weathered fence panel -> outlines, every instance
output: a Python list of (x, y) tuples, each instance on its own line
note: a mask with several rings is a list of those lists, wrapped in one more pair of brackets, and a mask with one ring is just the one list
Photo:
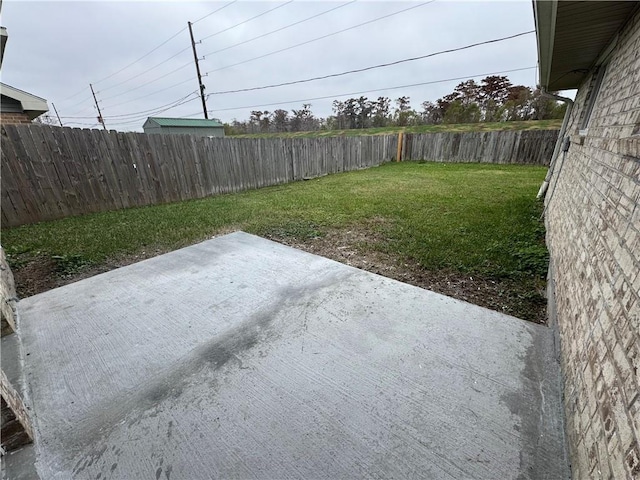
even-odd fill
[(315, 177), (327, 174), (375, 166), (394, 159), (397, 146), (397, 136), (310, 138), (261, 138), (245, 139), (223, 138), (200, 138), (183, 135), (151, 135), (110, 131), (65, 128), (37, 125), (7, 125), (2, 127), (2, 169), (1, 188), (2, 226), (6, 227), (88, 213), (178, 201), (240, 191)]
[[(2, 226), (6, 227), (62, 218), (68, 216), (139, 206), (166, 203), (246, 190), (379, 165), (395, 159), (398, 145), (398, 135), (382, 135), (350, 137), (276, 138), (200, 138), (183, 135), (153, 135), (32, 125), (3, 125), (1, 133), (2, 145), (1, 194)], [(529, 163), (545, 165), (551, 156), (558, 131), (503, 131), (404, 135), (402, 160), (426, 160), (454, 162)]]
[(521, 130), (519, 131), (461, 132), (453, 132), (414, 134), (405, 134), (404, 139), (402, 159), (406, 161), (418, 161), (422, 160), (444, 162), (475, 162), (509, 164), (525, 164), (548, 165), (559, 130)]

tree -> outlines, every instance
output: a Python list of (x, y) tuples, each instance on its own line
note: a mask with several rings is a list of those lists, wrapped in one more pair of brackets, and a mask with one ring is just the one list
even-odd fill
[(284, 132), (288, 131), (289, 125), (289, 115), (288, 111), (281, 109), (276, 109), (271, 116), (271, 123), (273, 127), (276, 132)]
[(348, 98), (344, 103), (343, 114), (345, 118), (346, 122), (346, 128), (351, 129), (357, 128), (357, 119), (358, 115), (357, 110), (357, 100), (352, 98)]
[(509, 88), (508, 98), (504, 105), (502, 120), (506, 121), (525, 120), (531, 120), (533, 111), (531, 103), (532, 97), (532, 92), (529, 87), (518, 85)]
[(229, 131), (231, 135), (240, 134), (244, 134), (249, 133), (250, 128), (248, 122), (243, 122), (236, 120), (238, 119), (233, 119), (232, 123), (228, 127), (225, 127), (225, 135)]
[(447, 109), (442, 122), (447, 124), (454, 123), (475, 123), (480, 121), (481, 115), (480, 108), (476, 102), (466, 104), (460, 99), (459, 99), (452, 102)]
[(356, 100), (357, 108), (357, 128), (364, 128), (368, 127), (370, 123), (369, 119), (374, 107), (372, 103), (366, 97), (362, 96)]
[(509, 90), (512, 85), (507, 76), (497, 76), (488, 76), (482, 80), (478, 97), (480, 105), (483, 111), (483, 119), (488, 122), (495, 121), (499, 121), (502, 113), (501, 109), (509, 97)]
[(249, 125), (250, 129), (250, 133), (259, 133), (261, 128), (261, 122), (263, 114), (263, 112), (261, 111), (252, 111), (250, 115)]
[(383, 127), (387, 125), (389, 121), (390, 107), (390, 99), (387, 97), (378, 97), (377, 101), (373, 103), (372, 108), (372, 125), (375, 127)]
[(422, 117), (422, 122), (429, 125), (442, 123), (444, 115), (440, 107), (434, 103), (429, 101), (426, 101), (422, 103), (423, 110), (421, 115)]
[(532, 111), (531, 116), (534, 119), (538, 120), (559, 118), (563, 118), (566, 110), (566, 103), (560, 103), (551, 98), (544, 96), (540, 90), (537, 89), (533, 91), (531, 101), (531, 107)]
[(346, 122), (345, 114), (344, 112), (345, 106), (344, 102), (338, 100), (334, 100), (332, 104), (332, 109), (335, 115), (336, 123), (336, 128), (341, 129), (345, 128)]
[(400, 126), (406, 126), (410, 124), (415, 119), (416, 115), (415, 111), (412, 110), (410, 104), (410, 97), (405, 96), (395, 99), (396, 107), (394, 114), (395, 125)]
[(316, 120), (311, 111), (311, 104), (303, 104), (302, 109), (298, 110), (292, 110), (293, 116), (292, 120), (290, 121), (291, 131), (309, 131), (317, 129), (320, 123)]
[(454, 94), (458, 96), (454, 99), (460, 101), (462, 105), (466, 106), (474, 103), (478, 103), (480, 97), (481, 91), (481, 87), (472, 79), (461, 83), (456, 86), (454, 90)]
[(437, 108), (439, 115), (440, 121), (443, 122), (447, 111), (452, 104), (460, 99), (460, 96), (458, 92), (454, 92), (444, 96), (436, 101)]
[(513, 85), (508, 77), (493, 75), (485, 78), (478, 82), (472, 79), (458, 83), (452, 92), (434, 101), (424, 101), (421, 105), (422, 109), (419, 113), (412, 109), (409, 96), (401, 96), (394, 100), (394, 109), (391, 100), (387, 97), (379, 97), (375, 100), (370, 100), (364, 96), (332, 101), (333, 115), (326, 118), (315, 117), (311, 110), (311, 104), (303, 104), (301, 109), (294, 109), (289, 112), (283, 109), (277, 109), (272, 112), (256, 110), (251, 112), (249, 120), (242, 122), (235, 120), (224, 128), (231, 134), (240, 133), (301, 131), (311, 131), (321, 129), (361, 129), (391, 125), (404, 126), (424, 124), (457, 123), (470, 123), (482, 121), (503, 121), (562, 118), (566, 108), (565, 104), (543, 95), (539, 90), (535, 90), (523, 85)]

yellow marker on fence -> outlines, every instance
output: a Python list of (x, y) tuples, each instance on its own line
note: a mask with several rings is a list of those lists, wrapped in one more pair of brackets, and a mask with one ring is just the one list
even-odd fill
[(398, 144), (396, 161), (399, 162), (401, 161), (402, 148), (403, 144), (403, 133), (401, 130), (398, 135)]

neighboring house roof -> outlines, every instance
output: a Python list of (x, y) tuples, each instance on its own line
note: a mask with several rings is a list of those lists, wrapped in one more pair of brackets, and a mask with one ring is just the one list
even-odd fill
[(540, 85), (550, 91), (578, 88), (589, 72), (615, 43), (617, 33), (631, 17), (635, 9), (640, 8), (640, 3), (632, 1), (590, 1), (586, 2), (549, 0), (534, 0), (534, 10), (537, 38), (540, 75)]
[(5, 47), (8, 37), (8, 35), (5, 27), (0, 26), (0, 66), (1, 68), (3, 57), (4, 57)]
[(49, 110), (46, 100), (42, 98), (3, 83), (0, 83), (0, 94), (13, 100), (20, 103), (22, 110), (28, 115), (31, 120), (45, 113)]
[(223, 127), (223, 124), (219, 121), (215, 119), (199, 119), (177, 118), (155, 117), (149, 117), (143, 126), (146, 126), (150, 123), (154, 123), (161, 126), (172, 127)]

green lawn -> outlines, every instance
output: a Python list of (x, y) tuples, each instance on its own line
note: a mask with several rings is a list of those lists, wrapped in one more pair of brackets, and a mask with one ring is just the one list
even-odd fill
[(481, 131), (514, 130), (561, 129), (562, 119), (555, 119), (551, 120), (521, 121), (455, 124), (424, 125), (404, 127), (396, 127), (392, 126), (361, 129), (327, 130), (300, 132), (273, 133), (255, 134), (233, 135), (234, 138), (251, 138), (284, 137), (288, 138), (295, 137), (351, 136), (386, 134), (392, 134), (400, 132), (415, 133), (458, 132)]
[[(431, 272), (451, 272), (510, 282), (521, 287), (518, 297), (535, 296), (544, 283), (547, 261), (543, 227), (539, 220), (541, 205), (535, 200), (536, 192), (545, 175), (546, 167), (476, 164), (393, 163), (366, 170), (333, 175), (313, 180), (193, 201), (94, 214), (3, 230), (1, 240), (14, 269), (36, 258), (54, 258), (62, 271), (70, 272), (86, 265), (98, 265), (116, 256), (154, 250), (166, 251), (195, 243), (222, 231), (239, 229), (262, 236), (305, 243), (339, 230), (347, 237), (352, 229), (366, 232), (367, 241), (359, 241), (357, 249), (388, 255), (414, 268)], [(526, 303), (510, 307), (506, 311), (527, 318)]]

